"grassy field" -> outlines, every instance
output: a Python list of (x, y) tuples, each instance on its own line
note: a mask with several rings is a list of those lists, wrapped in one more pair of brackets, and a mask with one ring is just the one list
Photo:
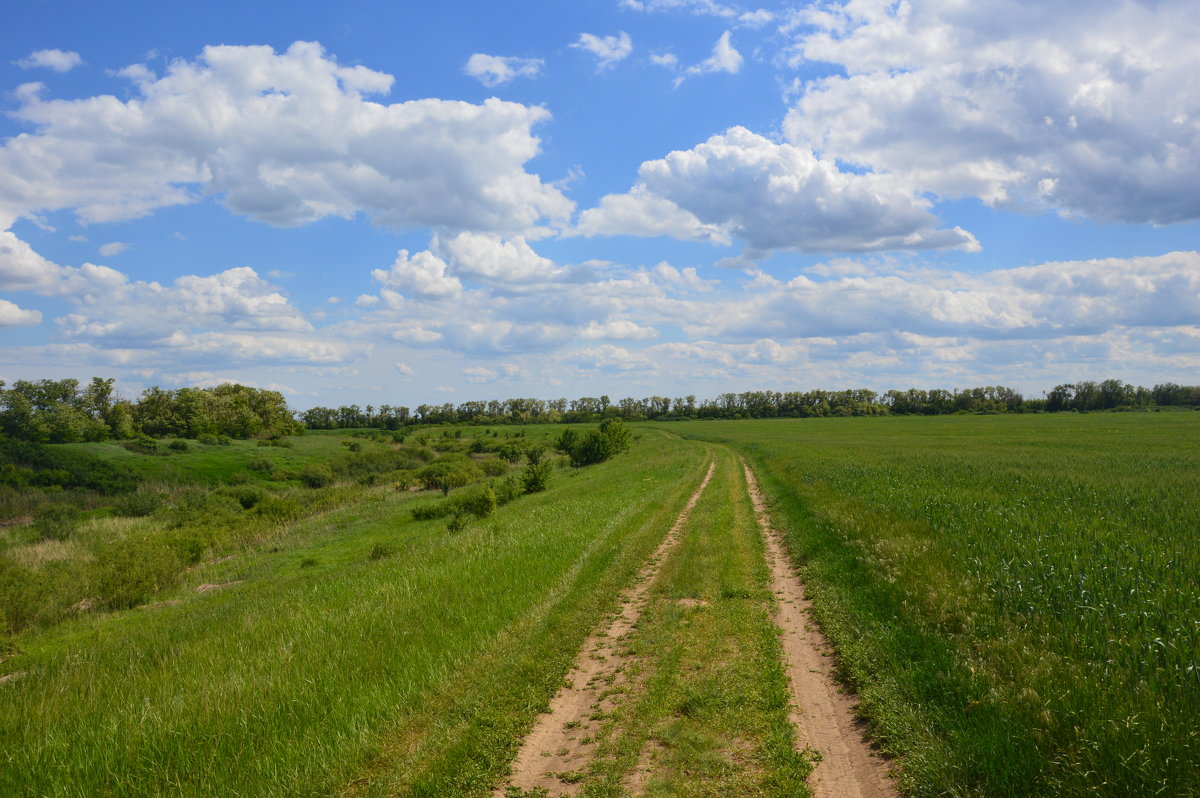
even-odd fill
[[(451, 534), (444, 520), (412, 521), (410, 508), (427, 497), (359, 485), (353, 501), (284, 525), (272, 535), (187, 570), (176, 585), (135, 610), (79, 613), (43, 629), (31, 629), (15, 638), (20, 652), (0, 662), (0, 675), (22, 674), (0, 685), (0, 795), (314, 795), (392, 792), (420, 795), (481, 794), (499, 779), (524, 729), (557, 687), (583, 638), (640, 566), (703, 473), (703, 452), (691, 444), (647, 432), (631, 454), (585, 470), (557, 469), (547, 491), (523, 497)], [(203, 584), (224, 586), (199, 593)]]
[(838, 649), (844, 676), (860, 690), (863, 707), (883, 745), (900, 759), (903, 786), (913, 795), (1200, 795), (1200, 671), (1196, 668), (1200, 646), (1200, 413), (1118, 414), (692, 422), (661, 427), (685, 436), (729, 443), (751, 457), (812, 594), (821, 624)]

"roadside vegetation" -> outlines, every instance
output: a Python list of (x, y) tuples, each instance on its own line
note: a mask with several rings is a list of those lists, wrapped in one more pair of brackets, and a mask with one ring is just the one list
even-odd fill
[[(0, 734), (7, 755), (0, 764), (0, 794), (156, 794), (165, 789), (193, 795), (308, 795), (358, 789), (363, 783), (426, 785), (429, 794), (470, 794), (498, 781), (523, 729), (560, 682), (580, 642), (635, 572), (698, 477), (700, 452), (683, 441), (642, 441), (637, 457), (577, 469), (550, 448), (556, 428), (500, 433), (490, 429), (424, 430), (405, 440), (375, 433), (302, 436), (283, 446), (189, 444), (167, 455), (139, 454), (115, 444), (80, 444), (80, 451), (127, 474), (136, 457), (172, 465), (170, 481), (137, 483), (133, 490), (109, 494), (83, 489), (10, 489), (7, 512), (24, 501), (36, 511), (4, 528), (0, 556), (0, 594), (6, 626), (0, 658)], [(522, 494), (453, 526), (443, 518), (414, 519), (417, 506), (494, 491), (514, 477)], [(420, 472), (443, 459), (476, 464), (481, 479), (443, 493), (422, 488)], [(334, 476), (329, 483), (310, 488), (301, 475), (320, 464)], [(527, 490), (526, 469), (550, 469), (536, 490)], [(498, 456), (507, 445), (522, 451), (517, 463)], [(77, 507), (61, 519), (46, 508)]]
[(1200, 733), (1194, 719), (1200, 702), (1200, 596), (1194, 580), (1200, 569), (1200, 496), (1195, 474), (1200, 473), (1200, 418), (1183, 414), (784, 421), (672, 425), (672, 432), (729, 443), (750, 456), (807, 583), (821, 626), (835, 645), (843, 675), (859, 692), (862, 708), (881, 744), (898, 758), (903, 786), (911, 795), (1194, 795), (1200, 766)]

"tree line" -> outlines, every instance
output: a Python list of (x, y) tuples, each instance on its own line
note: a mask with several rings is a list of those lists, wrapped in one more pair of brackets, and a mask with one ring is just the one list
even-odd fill
[(866, 389), (722, 393), (714, 398), (652, 396), (611, 400), (608, 396), (548, 399), (526, 398), (419, 405), (413, 409), (399, 405), (320, 407), (292, 412), (281, 393), (230, 383), (209, 388), (147, 389), (134, 401), (117, 397), (113, 380), (95, 377), (85, 385), (74, 379), (0, 382), (0, 433), (14, 440), (54, 443), (124, 440), (138, 436), (196, 438), (207, 435), (235, 438), (276, 438), (309, 429), (368, 428), (399, 429), (419, 424), (474, 423), (482, 424), (587, 423), (613, 417), (630, 421), (650, 420), (903, 415), (938, 415), (958, 413), (1010, 413), (1152, 409), (1165, 406), (1200, 407), (1200, 387), (1166, 383), (1147, 388), (1112, 379), (1058, 385), (1044, 397), (1031, 398), (1005, 386), (986, 386), (956, 390), (934, 389), (891, 390), (881, 393)]
[(657, 420), (904, 415), (940, 415), (960, 413), (1014, 413), (1119, 410), (1142, 410), (1166, 406), (1200, 407), (1200, 387), (1166, 383), (1147, 388), (1112, 379), (1058, 385), (1045, 397), (1031, 398), (1008, 386), (986, 386), (956, 390), (934, 389), (891, 390), (881, 393), (866, 389), (814, 390), (799, 392), (753, 391), (723, 394), (699, 402), (695, 396), (626, 398), (613, 402), (608, 396), (552, 399), (520, 398), (418, 406), (350, 405), (333, 408), (319, 406), (297, 413), (297, 417), (308, 429), (365, 428), (397, 429), (416, 424), (474, 423), (585, 423), (607, 418), (620, 418), (628, 421)]
[(135, 402), (117, 397), (113, 380), (96, 377), (84, 386), (76, 379), (26, 381), (17, 379), (10, 387), (0, 380), (0, 433), (11, 439), (44, 443), (64, 443), (130, 439), (137, 436), (195, 438), (203, 436), (225, 436), (231, 438), (275, 438), (303, 431), (281, 393), (229, 383), (210, 388), (182, 388), (168, 391), (156, 386), (143, 391)]

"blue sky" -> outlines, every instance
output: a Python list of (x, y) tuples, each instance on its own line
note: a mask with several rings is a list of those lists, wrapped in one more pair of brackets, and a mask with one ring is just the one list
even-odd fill
[(148, 386), (212, 385), (229, 379), (283, 391), (293, 406), (461, 401), (512, 396), (700, 394), (757, 389), (956, 387), (1003, 382), (1035, 395), (1059, 382), (1114, 377), (1137, 383), (1196, 382), (1200, 357), (1200, 20), (1191, 2), (848, 2), (743, 4), (701, 0), (295, 4), (68, 3), (12, 2), (0, 56), (0, 379), (110, 375), (130, 397)]

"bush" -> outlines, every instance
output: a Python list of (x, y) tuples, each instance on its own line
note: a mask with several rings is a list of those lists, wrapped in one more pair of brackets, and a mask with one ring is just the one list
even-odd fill
[(489, 458), (478, 461), (478, 466), (486, 476), (492, 477), (504, 475), (509, 470), (509, 465), (504, 460)]
[(458, 498), (457, 505), (463, 511), (480, 518), (487, 518), (494, 513), (498, 505), (498, 499), (496, 493), (490, 485), (484, 485)]
[(299, 478), (302, 483), (310, 488), (319, 488), (324, 487), (332, 483), (334, 476), (332, 471), (329, 466), (323, 463), (310, 463), (302, 468), (299, 473)]
[(466, 513), (458, 513), (453, 515), (447, 525), (447, 531), (452, 534), (460, 533), (466, 527), (468, 520)]
[(189, 450), (189, 445), (187, 441), (182, 439), (176, 439), (167, 444), (168, 448), (174, 451), (185, 452)]
[(387, 543), (380, 542), (375, 544), (370, 551), (369, 558), (372, 561), (377, 561), (388, 558), (394, 555), (396, 551), (394, 547)]
[(228, 486), (221, 489), (218, 493), (232, 498), (238, 502), (243, 509), (251, 509), (270, 495), (267, 490), (259, 486), (251, 484), (244, 484), (233, 486)]
[(151, 514), (163, 504), (163, 495), (146, 490), (139, 490), (134, 492), (121, 496), (113, 503), (113, 513), (119, 516), (130, 517), (143, 517)]
[(142, 454), (158, 454), (158, 443), (155, 439), (145, 435), (140, 435), (132, 439), (121, 442), (122, 447), (131, 452)]
[(296, 499), (269, 495), (257, 503), (254, 508), (255, 514), (271, 521), (280, 522), (295, 519), (301, 515), (302, 509)]
[(539, 445), (535, 445), (526, 450), (525, 455), (529, 463), (533, 465), (538, 465), (541, 461), (545, 452), (545, 447)]
[(514, 500), (524, 494), (524, 489), (520, 481), (515, 477), (509, 477), (506, 479), (500, 480), (493, 484), (493, 488), (497, 497), (498, 504), (502, 506)]
[(232, 438), (227, 435), (219, 435), (207, 433), (198, 436), (197, 439), (200, 444), (211, 446), (219, 445), (224, 446), (232, 445)]
[(426, 490), (440, 490), (446, 496), (452, 488), (459, 487), (482, 478), (483, 472), (476, 464), (464, 455), (447, 455), (416, 472), (415, 477)]
[(127, 609), (143, 603), (155, 594), (173, 584), (182, 567), (181, 557), (161, 536), (142, 534), (100, 544), (96, 549), (96, 582), (99, 595), (104, 604), (111, 609)]
[(276, 464), (270, 459), (264, 456), (260, 455), (253, 458), (248, 465), (249, 469), (254, 472), (269, 474), (273, 472)]
[(500, 458), (511, 464), (516, 464), (523, 458), (524, 454), (523, 450), (519, 447), (515, 445), (510, 444), (500, 447), (499, 452)]
[(578, 467), (606, 461), (614, 455), (628, 450), (631, 444), (631, 436), (629, 431), (619, 419), (605, 419), (598, 428), (577, 439), (569, 452), (572, 465)]
[(546, 489), (552, 469), (551, 464), (547, 461), (538, 463), (530, 463), (522, 470), (521, 479), (521, 485), (524, 493), (529, 494), (540, 492)]
[(65, 503), (57, 502), (42, 506), (36, 513), (33, 527), (37, 531), (39, 540), (67, 540), (79, 525), (80, 511), (75, 506)]

